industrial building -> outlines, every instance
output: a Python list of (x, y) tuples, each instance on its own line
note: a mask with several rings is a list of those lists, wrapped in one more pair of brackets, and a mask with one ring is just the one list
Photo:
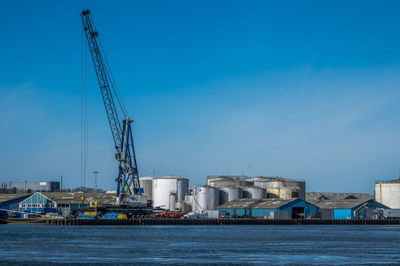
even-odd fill
[(366, 193), (317, 193), (313, 192), (311, 193), (307, 193), (307, 201), (314, 204), (319, 208), (320, 212), (320, 219), (374, 219), (377, 214), (377, 209), (388, 209), (389, 207), (378, 202), (373, 199), (373, 196)]
[(59, 191), (60, 189), (60, 182), (58, 181), (20, 181), (16, 182), (10, 182), (9, 184), (9, 188), (16, 188), (17, 192), (19, 193), (23, 193), (28, 191), (29, 190), (33, 192), (42, 191), (48, 191), (52, 192)]
[(400, 179), (394, 179), (396, 180), (384, 181), (377, 181), (375, 184), (375, 200), (382, 204), (394, 209), (400, 209)]
[(318, 207), (310, 203), (300, 199), (285, 199), (287, 200), (279, 199), (237, 199), (221, 205), (216, 208), (227, 216), (232, 217), (266, 217), (272, 219), (302, 219), (318, 213)]

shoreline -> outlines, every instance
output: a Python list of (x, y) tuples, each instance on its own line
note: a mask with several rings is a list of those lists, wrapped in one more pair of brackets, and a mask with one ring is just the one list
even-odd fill
[(15, 218), (13, 219), (4, 219), (0, 220), (0, 224), (38, 225), (62, 225), (66, 226), (87, 225), (136, 225), (140, 226), (153, 225), (400, 225), (400, 219), (368, 220), (319, 220), (315, 219), (311, 220), (280, 220), (258, 219), (239, 218), (233, 219), (184, 219), (162, 218), (125, 219), (23, 219)]

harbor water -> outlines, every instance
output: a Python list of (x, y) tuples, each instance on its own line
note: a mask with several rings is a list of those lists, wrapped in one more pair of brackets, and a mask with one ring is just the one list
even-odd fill
[(171, 264), (191, 264), (195, 263), (214, 264), (317, 264), (341, 264), (400, 263), (400, 226), (386, 225), (340, 225), (254, 226), (57, 226), (35, 225), (0, 225), (0, 264), (14, 264), (73, 263), (95, 264), (104, 263), (112, 264), (119, 263), (152, 264), (156, 263)]

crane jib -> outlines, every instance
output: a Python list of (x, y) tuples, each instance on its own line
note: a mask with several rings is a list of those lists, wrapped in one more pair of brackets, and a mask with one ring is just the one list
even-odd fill
[(116, 149), (116, 159), (119, 163), (119, 173), (116, 179), (117, 183), (117, 196), (122, 204), (126, 195), (137, 194), (141, 194), (142, 190), (139, 183), (139, 178), (133, 141), (132, 129), (131, 124), (134, 121), (126, 116), (121, 122), (114, 99), (114, 95), (119, 104), (120, 110), (125, 116), (126, 112), (114, 87), (115, 83), (103, 52), (97, 31), (95, 29), (89, 9), (81, 12), (81, 17), (85, 34), (99, 85), (109, 124)]

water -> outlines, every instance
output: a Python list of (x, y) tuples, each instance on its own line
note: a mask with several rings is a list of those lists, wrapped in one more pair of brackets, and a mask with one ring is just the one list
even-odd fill
[(12, 264), (18, 263), (39, 264), (51, 262), (62, 263), (111, 263), (123, 263), (152, 264), (156, 263), (175, 264), (191, 264), (195, 263), (216, 264), (243, 264), (247, 263), (278, 264), (333, 264), (400, 263), (400, 226), (350, 225), (266, 226), (77, 226), (73, 227), (63, 226), (28, 225), (0, 225), (0, 262)]

